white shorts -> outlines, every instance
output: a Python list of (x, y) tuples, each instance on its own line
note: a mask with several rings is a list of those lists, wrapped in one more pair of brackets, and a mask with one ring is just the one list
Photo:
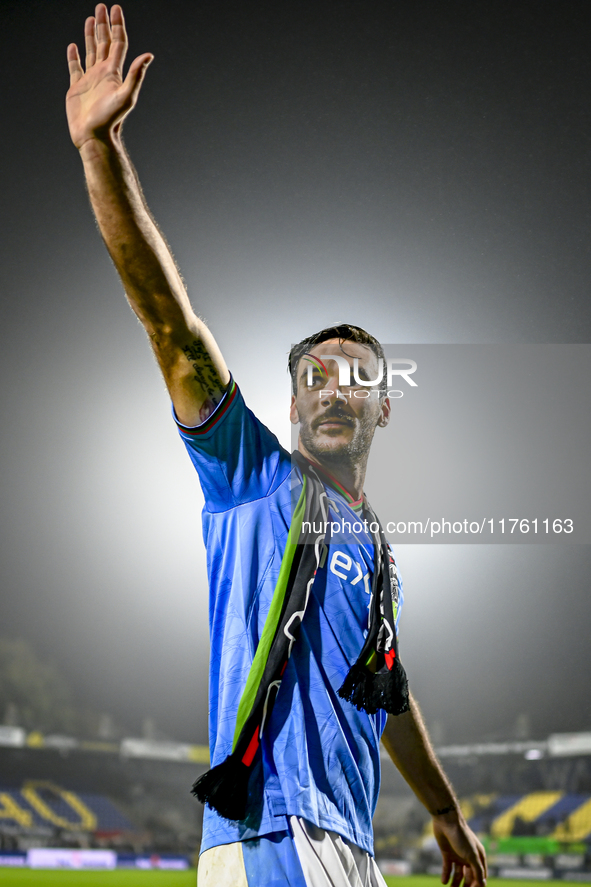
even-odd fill
[(387, 887), (373, 856), (333, 832), (322, 829), (298, 817), (290, 816), (289, 831), (274, 833), (250, 840), (217, 846), (206, 851), (200, 856), (197, 880), (198, 887)]

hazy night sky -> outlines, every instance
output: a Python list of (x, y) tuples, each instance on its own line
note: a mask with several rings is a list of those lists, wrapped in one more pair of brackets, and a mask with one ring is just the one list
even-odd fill
[[(591, 343), (590, 161), (591, 8), (588, 3), (480, 2), (208, 2), (129, 0), (124, 4), (131, 44), (128, 61), (146, 50), (156, 55), (124, 135), (150, 206), (174, 251), (196, 309), (208, 322), (251, 408), (289, 445), (287, 355), (290, 343), (336, 320), (358, 323), (388, 343)], [(136, 732), (147, 715), (173, 738), (206, 741), (207, 596), (198, 481), (170, 417), (169, 401), (142, 331), (129, 309), (90, 214), (78, 155), (69, 139), (63, 107), (67, 86), (66, 45), (82, 41), (84, 19), (94, 8), (80, 0), (2, 0), (2, 300), (2, 636), (22, 636), (68, 675), (79, 702), (111, 713)], [(556, 544), (544, 546), (401, 546), (397, 551), (406, 590), (400, 644), (413, 687), (429, 722), (440, 721), (447, 741), (510, 735), (518, 713), (530, 713), (533, 734), (591, 728), (589, 546)]]

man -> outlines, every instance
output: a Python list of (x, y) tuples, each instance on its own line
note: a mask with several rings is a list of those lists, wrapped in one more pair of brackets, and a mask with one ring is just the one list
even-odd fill
[[(92, 208), (131, 305), (147, 332), (174, 405), (175, 417), (205, 492), (204, 526), (211, 593), (210, 737), (213, 768), (195, 789), (207, 802), (199, 880), (203, 887), (231, 885), (384, 885), (373, 858), (371, 822), (379, 787), (379, 743), (380, 735), (394, 762), (433, 817), (434, 833), (443, 854), (443, 883), (485, 886), (486, 864), (483, 848), (467, 825), (428, 740), (416, 703), (408, 695), (396, 651), (395, 629), (399, 588), (395, 566), (378, 531), (363, 529), (342, 539), (322, 533), (305, 546), (303, 518), (374, 517), (362, 495), (367, 458), (375, 429), (388, 423), (390, 404), (383, 391), (369, 389), (378, 375), (381, 346), (360, 328), (337, 326), (301, 343), (292, 352), (292, 422), (301, 424), (295, 464), (273, 435), (247, 410), (212, 334), (193, 311), (171, 253), (150, 214), (121, 139), (122, 122), (136, 102), (151, 54), (138, 56), (122, 79), (127, 40), (121, 7), (99, 5), (85, 24), (86, 64), (83, 70), (75, 44), (67, 47), (71, 82), (66, 102), (70, 134), (82, 158)], [(352, 677), (358, 658), (375, 664), (362, 676), (366, 684), (398, 675), (383, 697), (390, 714), (368, 701)], [(339, 392), (337, 364), (344, 356), (360, 381)], [(235, 810), (241, 782), (244, 809)], [(374, 631), (376, 638), (370, 657), (365, 656)], [(373, 396), (354, 396), (362, 387)]]

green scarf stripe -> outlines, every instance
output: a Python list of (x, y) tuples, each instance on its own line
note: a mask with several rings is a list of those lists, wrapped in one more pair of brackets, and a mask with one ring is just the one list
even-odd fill
[(349, 504), (354, 501), (352, 495), (334, 478), (326, 472), (325, 473), (330, 483), (333, 487), (343, 495)]
[(300, 535), (306, 504), (306, 493), (307, 479), (304, 473), (302, 490), (294, 512), (283, 557), (277, 582), (271, 604), (240, 701), (237, 714), (232, 751), (234, 752), (239, 737), (252, 709), (263, 674), (271, 647), (277, 631), (293, 560)]

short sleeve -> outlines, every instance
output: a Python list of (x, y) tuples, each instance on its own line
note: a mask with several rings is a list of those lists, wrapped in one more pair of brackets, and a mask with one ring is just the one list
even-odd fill
[(177, 419), (173, 408), (173, 416), (192, 462), (198, 473), (208, 512), (218, 512), (268, 496), (273, 493), (289, 474), (291, 469), (290, 454), (282, 447), (274, 434), (247, 408), (239, 388), (232, 379), (223, 399), (204, 424), (192, 428), (182, 425)]

